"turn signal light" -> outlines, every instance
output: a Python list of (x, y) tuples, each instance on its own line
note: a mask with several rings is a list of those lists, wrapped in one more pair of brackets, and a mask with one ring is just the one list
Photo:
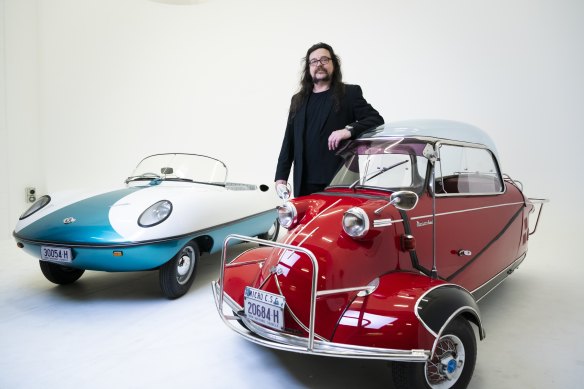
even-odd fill
[(416, 241), (414, 235), (404, 234), (402, 235), (401, 236), (401, 247), (402, 251), (411, 251), (415, 250), (416, 245)]

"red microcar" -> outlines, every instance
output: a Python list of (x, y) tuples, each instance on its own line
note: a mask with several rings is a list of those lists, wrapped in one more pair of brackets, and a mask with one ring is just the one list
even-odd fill
[[(485, 334), (477, 302), (510, 275), (525, 260), (529, 238), (535, 231), (545, 199), (526, 198), (521, 183), (502, 173), (495, 146), (487, 134), (474, 126), (446, 120), (417, 120), (383, 125), (350, 142), (339, 151), (345, 162), (324, 192), (290, 200), (278, 207), (279, 223), (288, 230), (275, 242), (237, 235), (229, 235), (224, 242), (220, 278), (212, 284), (216, 305), (223, 321), (244, 338), (264, 346), (293, 352), (335, 357), (391, 360), (392, 376), (396, 388), (464, 388), (470, 382), (476, 362), (477, 346), (473, 324), (482, 340)], [(231, 245), (242, 241), (260, 243), (260, 247), (250, 249), (233, 258), (228, 253)]]

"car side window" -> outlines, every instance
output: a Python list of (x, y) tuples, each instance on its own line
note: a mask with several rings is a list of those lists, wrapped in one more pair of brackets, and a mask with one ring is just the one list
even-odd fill
[(436, 165), (436, 176), (435, 189), (437, 195), (467, 194), (494, 194), (503, 192), (503, 183), (494, 157), (489, 150), (480, 148), (442, 144), (440, 147), (440, 158)]

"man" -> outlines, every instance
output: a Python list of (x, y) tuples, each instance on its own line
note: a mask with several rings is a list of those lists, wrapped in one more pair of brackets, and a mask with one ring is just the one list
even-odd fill
[(293, 164), (294, 166), (294, 195), (298, 197), (321, 191), (329, 184), (343, 161), (335, 152), (342, 140), (355, 138), (364, 131), (385, 123), (379, 114), (364, 98), (360, 86), (343, 84), (340, 60), (329, 44), (317, 43), (308, 49), (305, 61), (304, 71), (300, 84), (300, 91), (292, 97), (286, 130), (278, 160), (275, 177), (275, 185), (286, 184)]

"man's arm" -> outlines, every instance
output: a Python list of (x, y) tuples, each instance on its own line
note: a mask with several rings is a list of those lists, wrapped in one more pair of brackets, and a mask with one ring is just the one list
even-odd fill
[(285, 183), (288, 179), (294, 159), (294, 125), (293, 114), (289, 113), (287, 124), (276, 168), (275, 179), (276, 183), (280, 182)]
[(376, 110), (367, 102), (363, 96), (362, 90), (359, 85), (353, 85), (350, 91), (353, 95), (350, 101), (352, 104), (353, 111), (356, 121), (347, 125), (352, 127), (351, 134), (351, 138), (356, 138), (364, 131), (378, 126), (384, 124), (384, 120), (377, 110)]
[(364, 99), (361, 87), (357, 85), (346, 85), (348, 104), (349, 102), (349, 108), (353, 110), (353, 115), (356, 121), (347, 125), (344, 129), (340, 129), (332, 132), (328, 140), (328, 146), (329, 150), (336, 150), (342, 140), (353, 139), (357, 137), (364, 131), (378, 126), (384, 124), (384, 120), (378, 112)]

